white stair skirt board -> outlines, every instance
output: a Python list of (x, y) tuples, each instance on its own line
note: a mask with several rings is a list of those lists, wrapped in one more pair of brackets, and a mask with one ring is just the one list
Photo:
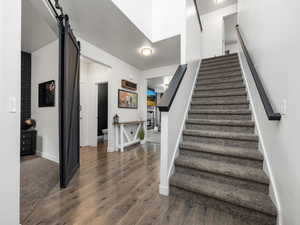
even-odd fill
[(115, 125), (116, 145), (117, 149), (120, 149), (122, 153), (123, 151), (124, 153), (124, 148), (132, 145), (141, 142), (141, 141), (138, 137), (139, 132), (144, 122), (142, 121), (140, 122), (136, 122), (136, 123), (138, 126), (133, 137), (130, 137), (125, 129), (127, 125), (132, 125), (132, 123), (130, 124), (123, 123), (117, 124)]

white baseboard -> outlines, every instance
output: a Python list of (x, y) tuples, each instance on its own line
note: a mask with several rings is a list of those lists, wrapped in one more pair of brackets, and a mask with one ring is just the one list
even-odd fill
[(54, 162), (59, 163), (59, 158), (53, 155), (43, 152), (37, 151), (37, 152), (36, 154), (43, 158), (47, 159)]
[(159, 185), (159, 192), (160, 194), (165, 196), (169, 196), (169, 188), (170, 187), (166, 186)]
[(113, 147), (109, 146), (107, 148), (107, 152), (111, 152), (109, 153), (113, 152), (117, 152), (116, 151)]

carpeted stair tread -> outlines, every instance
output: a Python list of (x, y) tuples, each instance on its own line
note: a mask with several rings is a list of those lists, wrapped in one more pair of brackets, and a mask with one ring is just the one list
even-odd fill
[(193, 100), (191, 103), (191, 105), (236, 105), (245, 104), (249, 104), (249, 101), (247, 100), (236, 100), (232, 99), (224, 100), (213, 100), (207, 99), (204, 99), (200, 100)]
[(233, 126), (239, 126), (250, 127), (254, 127), (255, 125), (256, 124), (252, 121), (233, 120), (217, 120), (199, 119), (188, 119), (186, 122), (186, 123), (191, 124), (208, 125), (216, 125)]
[(207, 137), (229, 139), (236, 140), (240, 140), (249, 141), (258, 142), (258, 136), (254, 134), (245, 133), (229, 132), (210, 131), (208, 130), (197, 130), (185, 129), (183, 132), (184, 135), (198, 136)]
[(197, 87), (196, 86), (195, 91), (203, 91), (212, 90), (210, 91), (217, 90), (221, 90), (236, 89), (245, 88), (245, 85), (242, 83), (238, 83), (234, 85), (221, 86), (217, 87), (211, 86), (205, 86)]
[(218, 182), (214, 182), (209, 180), (178, 173), (176, 173), (170, 180), (170, 185), (192, 192), (207, 196), (216, 199), (235, 205), (253, 210), (262, 213), (272, 216), (276, 216), (277, 215), (275, 206), (269, 196), (265, 194), (259, 192), (243, 189), (232, 185), (224, 184)]
[(216, 114), (225, 115), (223, 114), (230, 115), (251, 115), (251, 110), (247, 109), (231, 110), (219, 110), (215, 109), (203, 110), (196, 110), (192, 109), (194, 110), (190, 110), (190, 113), (195, 114)]
[(199, 75), (197, 79), (197, 81), (210, 80), (216, 79), (229, 78), (240, 77), (242, 76), (241, 72), (233, 72), (229, 73), (225, 73), (213, 75)]
[(216, 93), (202, 93), (198, 94), (198, 93), (193, 95), (193, 98), (201, 98), (218, 97), (224, 97), (241, 96), (247, 96), (247, 92), (245, 91), (232, 91), (232, 92)]
[(202, 72), (207, 71), (219, 69), (237, 68), (241, 68), (240, 67), (239, 63), (235, 63), (231, 64), (225, 63), (227, 64), (219, 65), (208, 65), (204, 67), (201, 67), (200, 71)]
[(219, 56), (208, 58), (206, 58), (202, 59), (202, 62), (205, 63), (209, 62), (213, 62), (217, 60), (221, 60), (234, 59), (238, 59), (238, 55), (237, 53), (233, 53), (233, 54)]
[(237, 77), (221, 78), (211, 80), (207, 79), (208, 80), (198, 80), (196, 84), (197, 86), (204, 85), (202, 86), (206, 85), (209, 85), (216, 84), (214, 85), (228, 83), (239, 82), (243, 82), (243, 78), (240, 76), (235, 76)]
[(178, 166), (198, 170), (220, 175), (227, 176), (244, 180), (252, 181), (258, 183), (265, 184), (269, 184), (269, 180), (265, 173), (264, 173), (262, 169), (253, 168), (235, 164), (225, 162), (217, 161), (206, 159), (198, 158), (184, 155), (180, 155), (175, 162), (175, 166)]
[(226, 73), (241, 72), (241, 68), (239, 67), (234, 67), (234, 68), (218, 69), (211, 70), (201, 71), (200, 69), (199, 73), (200, 77), (202, 74), (203, 76), (208, 75), (213, 75)]
[(238, 147), (222, 146), (224, 145), (208, 144), (203, 143), (189, 142), (186, 141), (182, 143), (181, 142), (180, 149), (183, 149), (198, 152), (204, 152), (208, 153), (234, 157), (241, 158), (256, 160), (258, 160), (262, 161), (263, 159), (263, 155), (257, 150), (258, 151), (251, 149)]
[(226, 61), (214, 62), (203, 62), (202, 66), (201, 64), (202, 68), (204, 68), (212, 66), (220, 66), (230, 64), (234, 64), (239, 63), (238, 58), (235, 58), (231, 59), (227, 59)]

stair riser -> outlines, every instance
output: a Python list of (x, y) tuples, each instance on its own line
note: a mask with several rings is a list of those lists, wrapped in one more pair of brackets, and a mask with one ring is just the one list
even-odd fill
[(218, 137), (213, 137), (199, 136), (183, 134), (183, 140), (186, 141), (194, 142), (199, 143), (216, 144), (226, 146), (230, 146), (248, 148), (254, 148), (252, 149), (258, 148), (258, 142), (254, 141), (244, 140), (233, 139), (229, 139)]
[(219, 154), (209, 153), (202, 151), (196, 151), (189, 149), (185, 148), (181, 148), (180, 151), (180, 155), (190, 156), (194, 158), (206, 159), (211, 160), (231, 163), (244, 166), (256, 168), (263, 168), (263, 161), (261, 160), (248, 159), (244, 158), (240, 158), (232, 156), (221, 155)]
[(235, 88), (229, 89), (231, 88), (226, 89), (216, 90), (201, 90), (201, 89), (199, 90), (195, 89), (194, 94), (201, 94), (199, 95), (204, 94), (225, 94), (235, 92), (245, 91), (245, 87), (238, 87), (240, 88)]
[(232, 88), (241, 87), (243, 85), (243, 81), (238, 81), (236, 82), (232, 82), (216, 84), (204, 84), (206, 85), (200, 84), (196, 84), (196, 88), (200, 88), (201, 90), (201, 88), (206, 89), (206, 88), (213, 89), (228, 88)]
[(207, 65), (201, 66), (200, 70), (201, 72), (214, 70), (219, 69), (221, 70), (222, 69), (236, 68), (240, 67), (240, 64), (238, 63), (226, 63), (228, 64), (218, 65)]
[(221, 120), (251, 120), (251, 115), (245, 114), (247, 115), (231, 115), (223, 114), (225, 115), (215, 114), (194, 114), (190, 113), (188, 117), (190, 119), (209, 119), (216, 120), (220, 119)]
[(192, 104), (191, 109), (199, 110), (204, 109), (202, 110), (207, 109), (213, 109), (211, 110), (217, 109), (232, 110), (245, 109), (249, 109), (249, 104), (240, 104), (238, 105), (193, 105)]
[(240, 126), (235, 126), (217, 125), (197, 124), (190, 123), (186, 123), (186, 129), (199, 130), (205, 130), (216, 131), (233, 132), (250, 133), (254, 134), (254, 127)]
[(195, 91), (211, 91), (209, 92), (216, 91), (225, 90), (236, 91), (242, 89), (243, 87), (245, 91), (245, 86), (244, 86), (240, 84), (224, 84), (222, 85), (214, 85), (206, 86), (202, 87), (202, 86), (196, 88)]
[(220, 210), (242, 219), (249, 222), (249, 224), (266, 225), (276, 225), (276, 217), (272, 216), (259, 212), (232, 204), (203, 195), (197, 194), (193, 192), (187, 191), (183, 189), (175, 187), (176, 186), (172, 186), (171, 185), (170, 190), (171, 195), (191, 201), (198, 203), (207, 207), (216, 208), (214, 209)]
[(206, 62), (201, 65), (202, 68), (210, 67), (215, 66), (221, 66), (229, 64), (239, 64), (239, 60), (237, 59), (230, 59), (232, 60), (228, 60), (219, 62)]
[(214, 79), (227, 78), (242, 77), (242, 73), (240, 72), (229, 72), (227, 73), (216, 74), (212, 74), (204, 75), (199, 73), (197, 79), (197, 81), (208, 80)]
[(230, 177), (212, 173), (204, 171), (197, 170), (179, 166), (176, 166), (174, 171), (184, 174), (190, 175), (204, 179), (210, 180), (212, 181), (231, 185), (248, 190), (261, 192), (267, 194), (268, 192), (268, 185), (258, 183), (251, 181), (244, 180), (237, 178)]
[(201, 71), (200, 69), (199, 73), (199, 76), (212, 75), (222, 74), (231, 73), (241, 73), (241, 71), (240, 67), (235, 68), (221, 69), (210, 70), (208, 71)]
[(215, 102), (228, 103), (232, 103), (232, 101), (236, 101), (247, 102), (247, 97), (246, 95), (238, 96), (229, 96), (221, 97), (223, 96), (211, 97), (201, 97), (197, 95), (193, 95), (192, 100), (194, 102), (210, 103)]
[(215, 87), (224, 87), (222, 86), (228, 87), (226, 86), (231, 87), (231, 85), (235, 85), (234, 86), (238, 85), (242, 86), (243, 84), (243, 80), (239, 79), (240, 80), (232, 81), (228, 81), (228, 82), (226, 81), (218, 83), (214, 83), (204, 84), (201, 82), (196, 83), (196, 88), (201, 88), (208, 87), (206, 88)]
[(228, 61), (237, 60), (237, 61), (239, 60), (238, 56), (227, 56), (225, 57), (218, 57), (207, 59), (202, 60), (203, 65), (204, 64), (213, 63), (228, 63)]
[(227, 83), (229, 82), (242, 81), (242, 77), (240, 76), (234, 76), (232, 77), (228, 77), (218, 78), (212, 79), (208, 79), (200, 80), (202, 79), (197, 80), (197, 84), (203, 84), (201, 85), (210, 84), (223, 83), (227, 82)]

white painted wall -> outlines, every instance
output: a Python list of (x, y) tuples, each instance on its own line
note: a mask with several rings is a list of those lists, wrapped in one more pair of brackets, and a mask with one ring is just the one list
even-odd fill
[(153, 31), (151, 41), (156, 42), (162, 40), (181, 34), (184, 21), (184, 14), (185, 0), (152, 0), (152, 15), (153, 13), (152, 22)]
[(202, 34), (201, 32), (199, 23), (195, 6), (193, 0), (186, 0), (185, 20), (184, 31), (182, 39), (182, 47), (183, 45), (182, 51), (185, 51), (184, 55), (182, 57), (182, 63), (190, 62), (192, 61), (201, 59), (202, 52), (201, 45)]
[[(143, 104), (141, 100), (142, 87), (141, 83), (143, 79), (142, 75), (141, 77), (142, 72), (130, 65), (113, 56), (102, 50), (92, 45), (79, 37), (81, 44), (81, 51), (83, 55), (95, 61), (100, 62), (111, 67), (107, 76), (109, 76), (109, 90), (108, 127), (108, 151), (115, 151), (115, 136), (112, 123), (113, 116), (117, 113), (120, 117), (120, 121), (132, 121), (141, 119), (146, 120), (146, 117), (143, 116)], [(123, 79), (130, 80), (138, 84), (139, 104), (139, 109), (118, 109), (118, 89), (121, 88), (121, 80)]]
[(174, 75), (178, 66), (179, 65), (170, 65), (168, 66), (160, 67), (142, 71), (142, 75), (144, 79), (149, 79), (157, 77), (172, 76)]
[(152, 30), (153, 26), (152, 25), (152, 1), (150, 0), (132, 0), (128, 1), (120, 0), (112, 0), (112, 1), (132, 22), (133, 23), (137, 26), (140, 31), (144, 33), (144, 35), (150, 39), (152, 38)]
[[(37, 124), (36, 129), (38, 131), (37, 144), (37, 152), (42, 156), (50, 160), (57, 162), (59, 162), (59, 118), (58, 106), (59, 88), (59, 81), (58, 79), (59, 75), (58, 66), (59, 62), (58, 45), (58, 40), (51, 43), (32, 53), (32, 61), (31, 94), (31, 107), (32, 117), (36, 120)], [(55, 107), (38, 107), (38, 85), (49, 80), (55, 80), (56, 84), (55, 103)]]
[(86, 63), (81, 59), (80, 68), (80, 103), (81, 107), (80, 114), (80, 145), (83, 146), (88, 146), (88, 115), (89, 91), (89, 87), (87, 78), (88, 74), (88, 64)]
[(202, 56), (203, 58), (207, 58), (222, 55), (223, 43), (223, 17), (237, 12), (237, 6), (238, 5), (234, 4), (233, 5), (223, 8), (201, 16), (201, 20), (204, 28), (202, 35), (201, 43), (202, 49)]
[[(299, 56), (300, 46), (299, 42), (300, 28), (299, 10), (300, 4), (298, 1), (270, 0), (261, 1), (257, 0), (239, 0), (239, 15), (238, 17), (241, 31), (248, 49), (253, 59), (271, 102), (276, 111), (281, 111), (282, 100), (286, 100), (287, 104), (286, 114), (280, 122), (268, 121), (260, 100), (257, 94), (253, 93), (254, 110), (257, 121), (259, 133), (261, 134), (266, 160), (269, 165), (271, 179), (274, 181), (273, 186), (278, 196), (281, 210), (280, 215), (280, 221), (282, 225), (298, 225), (300, 220), (299, 209), (300, 196), (299, 189), (300, 191), (299, 136), (300, 113), (299, 100)], [(250, 77), (248, 72), (245, 77)], [(256, 90), (253, 87), (249, 90)], [(251, 82), (251, 77), (247, 79)]]
[[(2, 179), (0, 190), (0, 224), (15, 225), (19, 225), (19, 208), (20, 164), (20, 89), (21, 78), (20, 74), (21, 62), (21, 0), (11, 0), (9, 1), (0, 1), (0, 80), (0, 101), (1, 105), (0, 110), (0, 123), (2, 128), (1, 131), (1, 147), (0, 170), (0, 176)], [(16, 108), (16, 113), (9, 113), (8, 101), (10, 97), (15, 98)], [(7, 18), (9, 18), (9, 23), (7, 22)]]

